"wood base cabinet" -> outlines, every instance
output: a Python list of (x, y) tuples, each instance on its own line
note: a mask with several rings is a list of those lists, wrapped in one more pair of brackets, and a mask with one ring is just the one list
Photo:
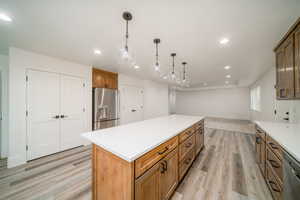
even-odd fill
[(267, 184), (274, 200), (282, 200), (283, 177), (282, 150), (281, 146), (272, 138), (258, 127), (256, 127), (256, 153), (257, 163), (259, 166)]

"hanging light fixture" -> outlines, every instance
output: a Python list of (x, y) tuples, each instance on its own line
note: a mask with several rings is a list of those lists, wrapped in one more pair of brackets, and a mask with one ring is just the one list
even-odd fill
[(172, 67), (171, 78), (174, 80), (176, 78), (175, 71), (175, 64), (174, 60), (176, 55), (176, 53), (171, 53), (172, 59)]
[(123, 16), (123, 18), (126, 22), (126, 27), (125, 40), (125, 44), (124, 48), (121, 49), (121, 54), (122, 58), (126, 60), (130, 60), (131, 58), (130, 53), (129, 55), (128, 41), (129, 37), (128, 26), (129, 21), (133, 20), (132, 19), (132, 14), (129, 12), (124, 12), (122, 16)]
[(156, 56), (155, 54), (156, 58), (155, 66), (154, 67), (155, 71), (159, 71), (160, 69), (160, 65), (158, 59), (158, 44), (162, 41), (158, 38), (156, 38), (154, 39), (154, 43), (156, 46)]
[(183, 77), (182, 82), (185, 83), (186, 81), (186, 67), (187, 63), (186, 62), (182, 62), (183, 68)]

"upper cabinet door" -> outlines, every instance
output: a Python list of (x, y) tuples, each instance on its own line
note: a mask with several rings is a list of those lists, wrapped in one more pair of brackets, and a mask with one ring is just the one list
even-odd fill
[(277, 92), (277, 98), (280, 99), (290, 99), (294, 98), (295, 94), (294, 75), (294, 70), (295, 72), (294, 65), (294, 35), (291, 35), (276, 51), (276, 76), (277, 82), (276, 86)]
[(295, 32), (295, 94), (296, 98), (300, 98), (300, 26), (299, 24)]
[(93, 88), (100, 88), (117, 89), (118, 87), (118, 74), (112, 72), (104, 71), (99, 69), (95, 69), (94, 67), (93, 72)]

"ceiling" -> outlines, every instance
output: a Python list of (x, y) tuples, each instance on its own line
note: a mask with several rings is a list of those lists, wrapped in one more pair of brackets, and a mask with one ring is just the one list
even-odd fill
[[(230, 84), (241, 86), (247, 86), (251, 84), (269, 68), (274, 67), (275, 63), (273, 48), (292, 24), (300, 17), (300, 4), (299, 0), (211, 0), (154, 0), (148, 1), (136, 0), (27, 0), (1, 0), (0, 11), (5, 12), (13, 18), (13, 23), (6, 23), (0, 22), (0, 54), (8, 54), (8, 47), (12, 46), (88, 65), (92, 65), (104, 69), (159, 81), (164, 81), (154, 70), (153, 66), (155, 57), (153, 39), (157, 37), (163, 42), (159, 45), (161, 69), (164, 74), (171, 69), (171, 62), (170, 53), (176, 52), (176, 70), (183, 68), (181, 62), (188, 61), (188, 73), (191, 87), (209, 87), (225, 85), (226, 74), (231, 74)], [(129, 25), (129, 49), (140, 69), (136, 70), (122, 61), (120, 57), (120, 49), (124, 44), (125, 24), (122, 18), (123, 11), (130, 11), (133, 15), (133, 19)], [(230, 38), (230, 42), (226, 46), (219, 45), (219, 40), (224, 37)], [(102, 52), (101, 57), (93, 54), (93, 48), (99, 48)], [(226, 71), (223, 66), (230, 65), (231, 69)]]

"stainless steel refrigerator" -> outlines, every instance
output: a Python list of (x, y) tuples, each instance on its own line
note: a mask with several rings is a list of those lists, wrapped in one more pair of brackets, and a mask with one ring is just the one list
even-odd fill
[(111, 127), (116, 126), (119, 124), (119, 95), (118, 90), (114, 89), (98, 88), (93, 88), (93, 130), (95, 130), (107, 128)]

